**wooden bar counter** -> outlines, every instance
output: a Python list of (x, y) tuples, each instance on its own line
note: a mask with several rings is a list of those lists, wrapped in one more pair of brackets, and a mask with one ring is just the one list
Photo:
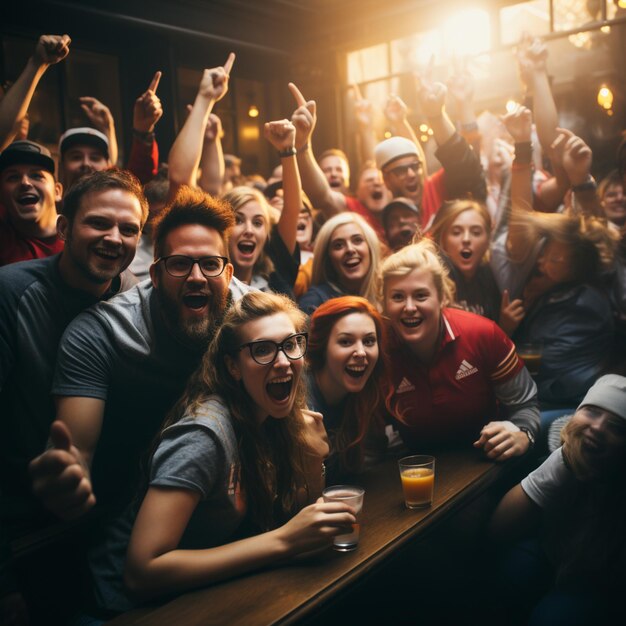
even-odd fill
[(208, 626), (212, 625), (247, 626), (296, 623), (314, 614), (340, 593), (380, 566), (405, 545), (439, 526), (443, 520), (485, 492), (488, 488), (514, 468), (516, 463), (511, 461), (503, 465), (487, 461), (477, 450), (467, 450), (436, 453), (436, 478), (433, 507), (421, 510), (410, 510), (405, 507), (396, 459), (390, 459), (363, 474), (356, 483), (366, 488), (359, 546), (355, 551), (347, 553), (329, 552), (309, 560), (247, 575), (180, 596), (163, 605), (138, 609), (124, 614), (108, 623), (117, 626), (133, 624), (144, 625)]

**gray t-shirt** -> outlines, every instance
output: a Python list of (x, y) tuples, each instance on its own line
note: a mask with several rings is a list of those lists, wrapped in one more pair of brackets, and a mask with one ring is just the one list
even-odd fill
[[(200, 500), (191, 517), (178, 547), (182, 549), (205, 549), (232, 542), (246, 513), (246, 505), (240, 485), (239, 460), (236, 438), (227, 407), (219, 396), (211, 396), (202, 405), (195, 416), (187, 416), (164, 431), (151, 463), (149, 487), (167, 487), (190, 490), (200, 494)], [(90, 551), (90, 565), (94, 578), (95, 597), (102, 608), (113, 611), (127, 611), (134, 605), (126, 595), (123, 584), (123, 569), (130, 535), (140, 504), (138, 499), (120, 516), (109, 525), (103, 542)]]
[(565, 463), (562, 452), (562, 447), (559, 447), (540, 466), (521, 481), (521, 486), (524, 491), (533, 502), (543, 509), (554, 506), (563, 495), (564, 490), (576, 479)]

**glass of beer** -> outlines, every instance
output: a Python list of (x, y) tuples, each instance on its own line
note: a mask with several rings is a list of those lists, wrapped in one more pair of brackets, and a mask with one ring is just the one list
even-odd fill
[(433, 501), (435, 472), (435, 457), (427, 455), (415, 455), (401, 458), (398, 462), (400, 474), (404, 495), (406, 507), (410, 509), (418, 509), (430, 507)]
[(337, 485), (325, 489), (322, 493), (323, 498), (325, 502), (342, 502), (347, 504), (355, 510), (357, 520), (350, 533), (335, 536), (333, 544), (334, 550), (344, 552), (355, 550), (358, 544), (360, 533), (360, 521), (364, 495), (365, 492), (363, 488), (357, 486), (341, 485)]
[(542, 356), (542, 343), (538, 342), (531, 343), (525, 343), (517, 345), (516, 348), (518, 356), (522, 359), (529, 373), (534, 377), (538, 375)]

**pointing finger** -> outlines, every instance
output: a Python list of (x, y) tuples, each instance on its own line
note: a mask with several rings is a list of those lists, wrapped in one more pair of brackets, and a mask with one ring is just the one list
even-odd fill
[(308, 104), (303, 95), (296, 85), (294, 83), (290, 82), (288, 86), (299, 108), (301, 106), (307, 106), (308, 109)]
[(157, 89), (162, 75), (161, 71), (157, 71), (154, 76), (148, 88), (149, 91), (156, 92)]
[(357, 101), (363, 99), (360, 89), (357, 83), (355, 83), (351, 85), (354, 95)]
[(236, 57), (235, 53), (231, 52), (228, 57), (223, 67), (226, 74), (229, 75), (234, 64), (235, 59)]
[(509, 306), (510, 302), (509, 292), (507, 288), (503, 291), (502, 298), (502, 308), (506, 308)]

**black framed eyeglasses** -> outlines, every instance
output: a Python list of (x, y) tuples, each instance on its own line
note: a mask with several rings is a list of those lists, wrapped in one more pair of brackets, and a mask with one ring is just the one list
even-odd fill
[(208, 278), (212, 278), (220, 276), (229, 261), (228, 257), (218, 256), (206, 256), (198, 258), (194, 258), (183, 255), (172, 255), (157, 259), (154, 264), (163, 263), (168, 274), (174, 277), (181, 278), (185, 278), (191, 273), (193, 266), (197, 263), (203, 275)]
[(389, 169), (388, 171), (398, 177), (402, 178), (407, 176), (409, 170), (411, 170), (418, 174), (422, 168), (422, 163), (419, 161), (415, 161), (405, 165), (400, 165)]
[(262, 340), (250, 342), (241, 345), (238, 349), (240, 351), (248, 347), (251, 356), (254, 361), (261, 365), (268, 365), (273, 363), (277, 357), (279, 350), (281, 350), (289, 360), (294, 361), (303, 358), (306, 354), (308, 343), (308, 333), (298, 333), (289, 336), (279, 343), (269, 340)]

